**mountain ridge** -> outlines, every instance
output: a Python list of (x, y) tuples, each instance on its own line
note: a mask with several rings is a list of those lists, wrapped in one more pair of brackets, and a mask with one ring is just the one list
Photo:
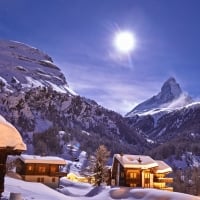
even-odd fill
[[(190, 103), (190, 98), (184, 93), (175, 79), (171, 78), (163, 86), (160, 93), (154, 99), (160, 99), (161, 105), (165, 105), (165, 107), (152, 107), (147, 111), (141, 110), (143, 112), (123, 117), (119, 114), (102, 107), (94, 101), (72, 93), (64, 76), (58, 67), (52, 66), (52, 59), (34, 48), (14, 42), (9, 42), (2, 47), (0, 41), (0, 49), (4, 48), (4, 51), (0, 51), (0, 70), (1, 74), (0, 87), (0, 113), (19, 130), (28, 148), (28, 153), (55, 155), (59, 155), (65, 158), (69, 157), (71, 151), (67, 146), (73, 144), (78, 144), (78, 149), (86, 151), (91, 155), (99, 145), (103, 144), (108, 147), (112, 154), (122, 152), (134, 154), (151, 154), (152, 158), (165, 159), (175, 156), (181, 160), (183, 153), (192, 152), (196, 155), (200, 155), (200, 148), (198, 142), (200, 142), (200, 135), (199, 118), (200, 108), (199, 103)], [(40, 64), (44, 57), (49, 60), (47, 65)], [(181, 108), (180, 101), (182, 97), (185, 103)], [(19, 54), (19, 48), (27, 49)], [(53, 76), (59, 77), (61, 79), (55, 80)], [(65, 90), (61, 87), (66, 84)], [(62, 131), (62, 137), (58, 134)], [(31, 51), (35, 52), (33, 57)], [(189, 101), (185, 101), (187, 96)], [(177, 145), (178, 140), (181, 144)], [(42, 69), (43, 75), (40, 74)]]
[(124, 116), (129, 117), (137, 114), (141, 114), (147, 112), (151, 110), (159, 109), (161, 108), (174, 107), (174, 108), (183, 106), (193, 102), (192, 98), (190, 96), (183, 92), (179, 84), (177, 83), (175, 78), (173, 77), (171, 77), (165, 81), (161, 88), (161, 90), (159, 93), (139, 104)]
[[(0, 113), (19, 130), (27, 144), (28, 149), (28, 153), (40, 153), (44, 151), (48, 154), (60, 154), (65, 157), (67, 152), (67, 147), (68, 143), (75, 142), (80, 143), (80, 147), (92, 153), (101, 143), (111, 147), (111, 150), (117, 152), (127, 151), (132, 152), (137, 152), (139, 148), (138, 141), (142, 140), (136, 133), (134, 129), (127, 126), (123, 117), (119, 114), (104, 108), (92, 100), (77, 95), (70, 89), (66, 80), (60, 69), (54, 64), (52, 58), (38, 49), (32, 47), (18, 42), (8, 41), (0, 41)], [(65, 131), (63, 138), (58, 139), (58, 131)], [(90, 142), (93, 140), (98, 140), (95, 142)]]
[[(163, 86), (160, 93), (154, 99), (161, 99), (160, 101), (162, 106), (146, 107), (150, 110), (141, 109), (142, 112), (124, 117), (117, 113), (107, 109), (99, 105), (93, 100), (74, 94), (70, 90), (68, 83), (59, 68), (55, 66), (51, 57), (32, 47), (19, 43), (8, 42), (5, 49), (4, 43), (4, 51), (0, 51), (0, 115), (1, 115), (18, 129), (28, 149), (26, 154), (47, 155), (56, 155), (66, 159), (75, 160), (81, 151), (86, 151), (90, 157), (98, 147), (103, 144), (110, 150), (111, 156), (115, 153), (124, 153), (140, 155), (149, 155), (154, 159), (163, 160), (169, 164), (174, 170), (178, 169), (189, 170), (188, 174), (194, 174), (196, 168), (200, 166), (200, 125), (199, 121), (200, 117), (200, 102), (190, 102), (191, 99), (184, 104), (186, 97), (176, 80), (170, 79)], [(188, 180), (195, 180), (190, 176), (188, 176)], [(19, 48), (27, 49), (19, 52)], [(181, 106), (182, 99), (183, 97), (183, 105)], [(63, 84), (67, 87), (63, 89)], [(0, 49), (2, 44), (0, 41)]]

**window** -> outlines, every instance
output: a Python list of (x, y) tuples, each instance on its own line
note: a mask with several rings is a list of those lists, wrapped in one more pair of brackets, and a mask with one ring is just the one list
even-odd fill
[(43, 183), (44, 182), (44, 178), (42, 177), (38, 177), (37, 180), (37, 182), (42, 182)]
[(45, 173), (46, 171), (46, 167), (44, 166), (39, 166), (38, 168), (38, 172), (41, 173)]
[(55, 173), (57, 170), (57, 166), (53, 165), (52, 165), (50, 169), (51, 171), (51, 173)]
[(26, 169), (25, 173), (28, 174), (34, 174), (34, 165), (32, 164), (28, 164), (27, 163), (26, 167), (25, 171)]
[(130, 178), (132, 179), (136, 179), (137, 177), (137, 173), (130, 173)]
[(150, 174), (149, 173), (145, 173), (144, 176), (144, 178), (150, 178)]
[(130, 186), (131, 187), (135, 187), (138, 186), (134, 183), (131, 183)]
[(145, 174), (144, 172), (144, 186), (145, 188), (149, 188), (150, 186), (150, 173), (146, 172)]
[(28, 165), (27, 168), (28, 171), (33, 171), (33, 165)]
[(138, 170), (127, 170), (126, 183), (127, 186), (134, 187), (141, 187), (142, 182), (141, 179), (140, 171)]

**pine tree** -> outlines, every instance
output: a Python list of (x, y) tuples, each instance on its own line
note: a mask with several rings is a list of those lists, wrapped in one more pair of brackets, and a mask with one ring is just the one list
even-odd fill
[(92, 163), (93, 163), (93, 171), (95, 179), (95, 185), (100, 186), (101, 183), (106, 181), (106, 179), (108, 175), (107, 176), (108, 168), (107, 170), (106, 165), (110, 155), (110, 153), (104, 145), (100, 145), (97, 150), (96, 150), (94, 159)]

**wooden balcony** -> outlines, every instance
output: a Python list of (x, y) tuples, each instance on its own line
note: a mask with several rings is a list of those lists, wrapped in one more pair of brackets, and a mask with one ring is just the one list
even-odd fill
[(53, 172), (55, 173), (50, 173), (50, 176), (62, 177), (67, 176), (67, 173), (65, 172)]
[(164, 185), (165, 186), (161, 185), (154, 185), (154, 188), (162, 190), (171, 191), (173, 191), (173, 187), (169, 187)]
[(167, 187), (163, 188), (160, 189), (164, 190), (173, 192), (173, 187)]
[(154, 182), (163, 183), (173, 183), (173, 178), (169, 178), (168, 177), (164, 178), (156, 178), (155, 177)]

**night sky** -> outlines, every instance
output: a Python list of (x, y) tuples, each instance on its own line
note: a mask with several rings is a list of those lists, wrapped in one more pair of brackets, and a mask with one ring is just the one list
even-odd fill
[[(50, 55), (63, 72), (70, 87), (80, 95), (94, 100), (105, 107), (123, 114), (131, 110), (134, 106), (159, 92), (162, 85), (169, 77), (173, 76), (180, 84), (184, 91), (188, 92), (192, 97), (198, 99), (200, 96), (200, 83), (199, 79), (200, 73), (200, 0), (0, 0), (0, 39), (15, 40), (25, 43), (40, 49)], [(116, 50), (113, 44), (115, 32), (120, 31), (127, 30), (133, 33), (136, 39), (136, 48), (128, 54), (123, 54)]]

